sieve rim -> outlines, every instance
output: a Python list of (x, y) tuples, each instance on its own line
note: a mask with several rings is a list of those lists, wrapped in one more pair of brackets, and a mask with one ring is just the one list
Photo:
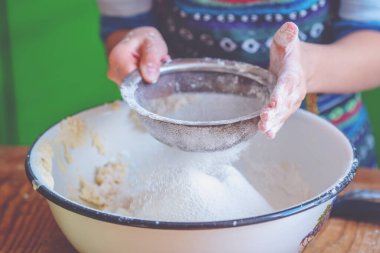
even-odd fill
[(193, 71), (215, 72), (232, 74), (254, 80), (255, 81), (268, 91), (269, 95), (264, 98), (263, 107), (248, 114), (230, 119), (202, 121), (179, 120), (163, 116), (153, 112), (140, 105), (135, 98), (135, 93), (139, 86), (144, 81), (139, 71), (137, 69), (131, 73), (125, 78), (120, 87), (121, 94), (124, 101), (128, 104), (131, 109), (135, 111), (141, 116), (154, 120), (177, 125), (200, 127), (207, 127), (227, 125), (251, 120), (260, 116), (261, 110), (268, 102), (274, 86), (275, 76), (266, 69), (248, 63), (214, 58), (184, 58), (182, 59), (176, 59), (164, 64), (160, 69), (160, 75), (178, 72)]

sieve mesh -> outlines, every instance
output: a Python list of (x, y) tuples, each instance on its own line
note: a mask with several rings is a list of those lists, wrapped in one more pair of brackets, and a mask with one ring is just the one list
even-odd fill
[(261, 68), (244, 63), (208, 58), (204, 59), (179, 59), (164, 65), (160, 70), (160, 78), (155, 84), (145, 85), (138, 71), (131, 73), (125, 80), (121, 86), (121, 92), (124, 99), (133, 110), (137, 111), (144, 125), (151, 135), (160, 141), (170, 146), (174, 146), (187, 151), (215, 151), (229, 148), (247, 139), (256, 133), (261, 109), (268, 101), (274, 82), (273, 76), (267, 71)]

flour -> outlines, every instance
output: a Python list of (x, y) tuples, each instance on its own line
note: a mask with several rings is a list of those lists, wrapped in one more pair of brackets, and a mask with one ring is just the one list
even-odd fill
[(71, 150), (80, 146), (84, 144), (87, 131), (87, 126), (85, 122), (81, 118), (77, 116), (72, 116), (74, 117), (69, 117), (62, 121), (60, 124), (61, 131), (60, 132), (57, 139), (63, 145), (64, 149), (64, 155), (66, 162), (71, 163), (72, 159)]
[[(119, 150), (114, 155), (121, 158), (116, 160), (102, 155), (102, 163), (94, 169), (93, 178), (81, 178), (75, 187), (79, 187), (73, 200), (79, 199), (84, 204), (97, 209), (109, 212), (147, 220), (182, 222), (192, 222), (226, 220), (233, 220), (261, 215), (273, 212), (301, 202), (309, 197), (309, 193), (297, 167), (290, 164), (259, 164), (250, 160), (250, 156), (245, 154), (243, 170), (241, 168), (241, 153), (247, 149), (248, 143), (242, 143), (227, 150), (208, 153), (198, 153), (186, 152), (163, 145), (154, 146), (158, 143), (153, 143), (154, 148), (147, 148), (152, 144), (150, 139), (146, 139), (148, 134), (131, 128), (135, 133), (128, 141), (135, 143), (141, 142), (138, 149), (146, 150), (146, 159), (136, 158), (127, 151)], [(103, 141), (94, 129), (89, 128), (84, 120), (77, 117), (66, 120), (62, 123), (57, 144), (65, 146), (64, 153), (85, 144), (97, 148), (98, 154), (106, 153), (103, 145)], [(43, 161), (45, 168), (51, 168), (49, 156), (45, 155), (48, 160)], [(48, 154), (49, 148), (44, 148)]]
[[(162, 221), (185, 222), (194, 222), (238, 219), (266, 214), (286, 208), (306, 200), (311, 196), (310, 191), (303, 179), (297, 166), (291, 163), (278, 163), (272, 162), (259, 163), (251, 160), (249, 155), (245, 155), (243, 160), (240, 156), (249, 144), (243, 143), (227, 150), (208, 153), (198, 153), (186, 152), (165, 146), (161, 146), (148, 154), (149, 159), (142, 161), (133, 161), (133, 158), (128, 156), (128, 151), (122, 152), (117, 156), (121, 157), (119, 162), (108, 163), (96, 169), (93, 180), (80, 180), (80, 198), (86, 204), (101, 210), (141, 219)], [(243, 165), (244, 169), (240, 172), (237, 168)]]
[(98, 209), (112, 208), (115, 203), (114, 201), (117, 197), (119, 193), (120, 187), (122, 180), (126, 167), (125, 165), (119, 162), (109, 162), (102, 166), (96, 168), (95, 176), (93, 182), (88, 182), (82, 178), (80, 180), (79, 198)]
[(230, 120), (249, 115), (260, 110), (263, 105), (263, 100), (231, 94), (215, 93), (210, 92), (194, 93), (188, 92), (190, 93), (179, 93), (166, 97), (153, 99), (149, 101), (149, 109), (155, 113), (175, 120), (194, 121), (194, 122), (205, 121)]
[(130, 110), (128, 117), (130, 121), (133, 125), (134, 129), (139, 131), (142, 132), (146, 132), (146, 130), (141, 121), (137, 112), (133, 110)]
[(166, 115), (170, 114), (175, 113), (183, 108), (190, 107), (196, 103), (197, 101), (197, 97), (191, 94), (182, 94), (181, 92), (181, 95), (176, 95), (174, 94), (172, 95), (159, 98), (151, 99), (148, 103), (149, 107), (148, 109), (157, 114), (162, 115)]
[(311, 190), (301, 175), (299, 166), (290, 162), (270, 162), (260, 163), (249, 159), (245, 159), (248, 169), (244, 174), (249, 179), (250, 183), (256, 187), (265, 199), (277, 210), (281, 210), (300, 203), (309, 199), (312, 195)]
[(196, 168), (192, 167), (176, 169), (172, 168), (156, 171), (149, 175), (144, 182), (144, 185), (137, 186), (140, 182), (132, 182), (130, 195), (126, 198), (128, 205), (116, 211), (129, 216), (150, 220), (171, 221), (184, 222), (225, 220), (255, 216), (274, 211), (268, 203), (249, 183), (235, 168), (229, 165), (225, 165), (211, 170), (208, 168)]
[[(100, 135), (94, 130), (89, 128), (86, 122), (81, 117), (77, 116), (67, 118), (60, 123), (60, 131), (55, 141), (63, 145), (64, 151), (64, 157), (66, 162), (70, 164), (73, 159), (71, 154), (72, 150), (80, 147), (84, 145), (89, 136), (91, 141), (91, 145), (95, 148), (100, 155), (105, 155), (105, 147), (102, 139)], [(120, 106), (120, 102), (118, 101), (109, 104), (112, 110), (119, 110), (114, 108), (117, 106)]]
[[(255, 216), (273, 212), (273, 208), (265, 198), (261, 196), (247, 179), (231, 164), (239, 158), (240, 153), (247, 145), (239, 145), (229, 150), (210, 153), (190, 153), (166, 147), (159, 151), (150, 158), (143, 168), (134, 168), (128, 165), (128, 171), (114, 164), (103, 166), (96, 170), (94, 181), (88, 182), (81, 180), (80, 185), (80, 198), (90, 205), (102, 210), (142, 219), (165, 221), (188, 222), (224, 220), (235, 219)], [(165, 154), (170, 153), (170, 159)], [(120, 173), (125, 173), (124, 178)]]
[(50, 142), (46, 140), (45, 140), (37, 145), (37, 152), (41, 153), (40, 158), (36, 163), (41, 169), (41, 175), (43, 179), (48, 187), (53, 188), (54, 186), (54, 180), (52, 174), (53, 160), (54, 156), (52, 147)]
[(110, 106), (111, 110), (115, 111), (120, 110), (121, 106), (121, 101), (117, 100), (108, 104)]
[(101, 139), (98, 133), (94, 131), (92, 131), (91, 134), (91, 141), (92, 141), (91, 145), (95, 147), (99, 155), (105, 155), (105, 148)]

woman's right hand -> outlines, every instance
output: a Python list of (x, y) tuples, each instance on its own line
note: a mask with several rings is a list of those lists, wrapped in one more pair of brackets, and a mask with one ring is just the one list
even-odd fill
[(149, 83), (153, 83), (156, 82), (159, 76), (159, 69), (162, 63), (167, 61), (170, 59), (167, 46), (162, 36), (158, 30), (152, 27), (141, 27), (129, 31), (121, 36), (113, 33), (110, 37), (115, 36), (115, 37), (119, 36), (118, 42), (110, 49), (108, 59), (108, 78), (120, 85), (124, 79), (128, 74), (138, 68), (144, 80)]

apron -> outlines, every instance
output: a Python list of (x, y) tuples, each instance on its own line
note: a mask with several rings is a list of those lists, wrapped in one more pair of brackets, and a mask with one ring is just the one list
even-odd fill
[[(154, 8), (158, 27), (168, 44), (171, 55), (177, 57), (215, 57), (246, 62), (267, 68), (269, 63), (269, 51), (273, 36), (277, 30), (284, 22), (291, 21), (297, 24), (300, 31), (299, 36), (302, 41), (314, 43), (331, 43), (331, 36), (333, 1), (323, 0), (274, 0), (270, 1), (250, 0), (157, 0)], [(360, 166), (371, 167), (377, 167), (375, 148), (375, 143), (369, 123), (367, 111), (362, 102), (360, 94), (308, 94), (302, 105), (302, 108), (317, 114), (329, 121), (341, 130), (351, 142), (356, 151)]]

